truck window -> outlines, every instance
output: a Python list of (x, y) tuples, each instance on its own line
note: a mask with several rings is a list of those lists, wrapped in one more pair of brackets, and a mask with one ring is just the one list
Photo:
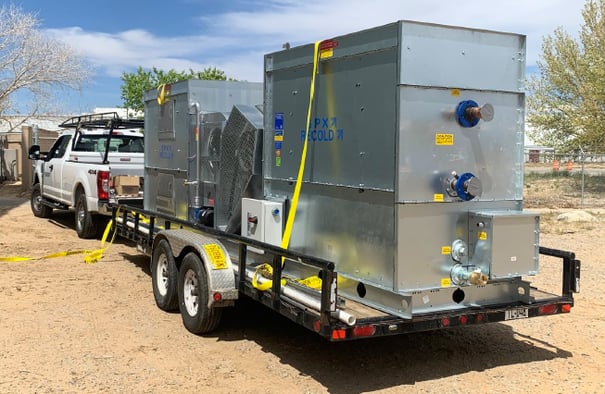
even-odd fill
[[(143, 137), (128, 135), (130, 136), (114, 135), (110, 141), (109, 152), (123, 152), (144, 153), (144, 148)], [(80, 139), (76, 144), (73, 150), (83, 152), (95, 152), (104, 153), (106, 148), (107, 140), (107, 135), (82, 135)]]
[(71, 139), (71, 135), (63, 135), (57, 139), (51, 148), (47, 157), (47, 160), (54, 158), (62, 158), (66, 151), (68, 144)]
[(143, 138), (137, 137), (134, 138), (130, 137), (115, 138), (114, 136), (111, 143), (113, 147), (115, 141), (119, 141), (117, 148), (118, 152), (128, 152), (143, 153), (144, 149)]

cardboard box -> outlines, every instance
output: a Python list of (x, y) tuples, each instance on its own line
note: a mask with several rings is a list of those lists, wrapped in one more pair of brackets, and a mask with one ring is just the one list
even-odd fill
[(138, 195), (140, 187), (140, 178), (137, 176), (115, 176), (113, 181), (115, 190), (117, 195)]

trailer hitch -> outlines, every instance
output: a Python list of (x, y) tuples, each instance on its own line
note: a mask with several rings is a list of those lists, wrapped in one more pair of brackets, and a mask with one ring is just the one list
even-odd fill
[(562, 295), (568, 297), (573, 300), (573, 293), (580, 293), (580, 281), (581, 261), (575, 258), (575, 253), (561, 250), (548, 248), (540, 246), (539, 249), (539, 253), (545, 255), (563, 259), (563, 274)]

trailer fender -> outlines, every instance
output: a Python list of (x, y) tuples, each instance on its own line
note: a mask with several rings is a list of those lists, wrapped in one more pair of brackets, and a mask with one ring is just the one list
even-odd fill
[(207, 276), (209, 296), (208, 299), (208, 307), (216, 307), (229, 306), (233, 305), (233, 301), (238, 299), (238, 291), (236, 287), (235, 275), (232, 261), (226, 249), (222, 243), (216, 239), (189, 230), (181, 229), (175, 229), (173, 230), (163, 230), (158, 233), (156, 240), (164, 238), (169, 242), (170, 247), (179, 267), (181, 259), (189, 252), (193, 250), (198, 254), (204, 265)]

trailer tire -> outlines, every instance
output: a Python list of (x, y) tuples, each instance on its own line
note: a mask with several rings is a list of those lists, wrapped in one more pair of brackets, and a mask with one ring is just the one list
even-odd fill
[(154, 248), (151, 263), (151, 271), (153, 291), (154, 297), (157, 305), (161, 310), (168, 311), (173, 311), (178, 309), (178, 294), (177, 290), (178, 280), (178, 272), (175, 260), (171, 250), (169, 242), (165, 239), (161, 239)]
[(178, 281), (178, 285), (179, 307), (184, 326), (191, 332), (195, 334), (202, 334), (211, 332), (219, 325), (222, 314), (222, 308), (214, 308), (208, 307), (208, 302), (209, 292), (206, 272), (203, 264), (200, 258), (197, 254), (190, 252), (184, 257), (179, 270)]
[(32, 212), (33, 212), (34, 216), (42, 218), (49, 218), (52, 214), (52, 208), (47, 206), (42, 203), (42, 199), (40, 183), (36, 183), (33, 187), (31, 194), (30, 204)]
[(78, 236), (84, 239), (88, 239), (96, 237), (97, 233), (97, 228), (95, 219), (91, 213), (87, 210), (86, 196), (84, 192), (78, 193), (76, 198), (75, 213), (75, 228)]

